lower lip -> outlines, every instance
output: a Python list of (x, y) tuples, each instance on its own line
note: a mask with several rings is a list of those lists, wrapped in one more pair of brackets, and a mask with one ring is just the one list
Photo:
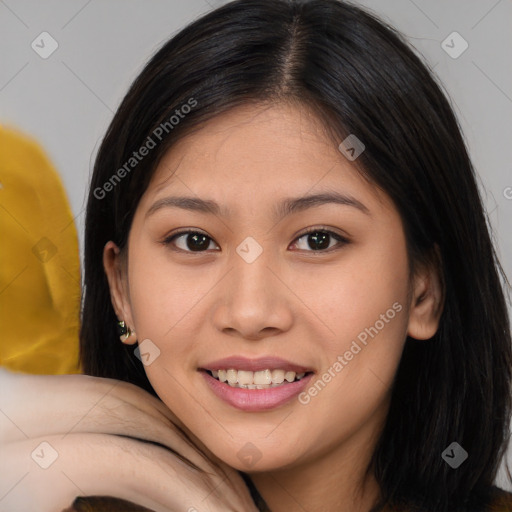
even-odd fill
[(306, 387), (314, 374), (312, 373), (302, 378), (301, 380), (271, 388), (261, 389), (251, 389), (235, 388), (226, 383), (221, 382), (213, 377), (206, 370), (200, 370), (200, 372), (215, 395), (223, 400), (230, 405), (238, 409), (245, 411), (252, 412), (268, 410), (282, 405), (288, 402), (303, 391)]

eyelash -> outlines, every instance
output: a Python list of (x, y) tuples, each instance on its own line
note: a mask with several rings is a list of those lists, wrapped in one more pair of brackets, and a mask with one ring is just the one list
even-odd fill
[[(309, 228), (297, 236), (292, 243), (294, 243), (305, 236), (312, 233), (326, 233), (336, 240), (338, 244), (327, 249), (311, 250), (307, 250), (304, 252), (319, 253), (329, 253), (342, 247), (351, 242), (347, 238), (322, 226), (315, 227)], [(170, 246), (174, 240), (183, 235), (194, 234), (203, 235), (213, 241), (213, 239), (203, 232), (195, 230), (189, 230), (185, 229), (172, 234), (165, 238), (162, 242), (163, 245)], [(204, 253), (209, 251), (192, 251), (173, 247), (174, 251), (196, 254)]]

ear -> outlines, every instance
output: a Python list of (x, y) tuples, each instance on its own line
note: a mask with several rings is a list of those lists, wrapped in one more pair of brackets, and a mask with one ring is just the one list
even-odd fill
[(439, 246), (435, 245), (428, 263), (423, 264), (418, 267), (412, 280), (412, 292), (409, 313), (409, 321), (407, 334), (412, 338), (419, 340), (426, 340), (432, 338), (437, 331), (444, 304), (444, 284), (442, 276), (442, 267)]
[[(120, 250), (114, 242), (110, 241), (105, 245), (103, 252), (103, 264), (109, 285), (112, 304), (115, 312), (120, 321), (124, 321), (127, 327), (134, 331), (134, 326), (129, 297), (126, 265), (121, 255)], [(133, 344), (137, 341), (135, 336), (130, 336), (122, 343)]]

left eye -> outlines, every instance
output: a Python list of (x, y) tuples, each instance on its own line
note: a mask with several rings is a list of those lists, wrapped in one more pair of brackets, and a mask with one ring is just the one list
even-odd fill
[[(340, 235), (331, 231), (317, 228), (314, 228), (296, 238), (292, 245), (301, 250), (305, 250), (309, 252), (325, 252), (337, 245), (344, 245), (350, 242), (347, 239)], [(201, 232), (195, 231), (183, 231), (167, 237), (163, 242), (164, 245), (174, 245), (180, 250), (187, 252), (203, 252), (209, 249), (211, 242), (218, 248), (211, 237)], [(307, 237), (305, 243), (299, 241)], [(313, 251), (309, 251), (304, 246), (308, 246)], [(333, 244), (332, 242), (338, 242)]]
[[(312, 249), (312, 252), (325, 252), (333, 247), (330, 242), (337, 241), (340, 246), (348, 243), (347, 239), (338, 234), (328, 230), (313, 228), (296, 239), (298, 241), (293, 243), (295, 244), (299, 250), (305, 250), (304, 245), (306, 245)], [(304, 238), (307, 238), (305, 243), (301, 248), (299, 241)]]

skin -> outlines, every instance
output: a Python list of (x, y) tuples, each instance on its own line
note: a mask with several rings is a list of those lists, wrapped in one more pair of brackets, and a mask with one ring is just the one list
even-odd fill
[[(321, 123), (305, 108), (287, 104), (245, 105), (221, 115), (174, 145), (163, 158), (138, 206), (130, 232), (127, 255), (109, 241), (104, 250), (104, 263), (117, 316), (137, 332), (124, 342), (149, 339), (160, 349), (160, 355), (145, 370), (156, 392), (211, 455), (248, 474), (273, 512), (308, 511), (358, 512), (368, 510), (380, 493), (374, 477), (362, 478), (389, 408), (390, 390), (407, 334), (419, 340), (431, 338), (439, 326), (441, 294), (438, 276), (432, 268), (420, 268), (411, 279), (401, 218), (388, 196), (364, 179), (324, 133)], [(231, 407), (212, 393), (197, 369), (216, 359), (237, 354), (248, 357), (277, 356), (313, 369), (319, 377), (333, 365), (363, 330), (375, 324), (397, 301), (403, 308), (322, 390), (305, 405), (296, 400), (265, 412), (244, 412)], [(327, 203), (276, 218), (272, 209), (286, 197), (297, 197), (326, 191), (336, 191), (357, 199), (368, 211), (349, 205)], [(168, 207), (147, 214), (156, 201), (175, 194), (212, 199), (231, 211), (231, 217)], [(168, 246), (161, 242), (180, 227), (202, 231), (212, 239), (202, 252), (189, 251), (186, 234)], [(350, 240), (347, 244), (328, 238), (329, 249), (315, 249), (301, 233), (309, 227), (332, 231)], [(247, 236), (254, 238), (264, 250), (254, 262), (248, 264), (235, 250)], [(250, 441), (262, 457), (249, 468), (236, 454)]]

